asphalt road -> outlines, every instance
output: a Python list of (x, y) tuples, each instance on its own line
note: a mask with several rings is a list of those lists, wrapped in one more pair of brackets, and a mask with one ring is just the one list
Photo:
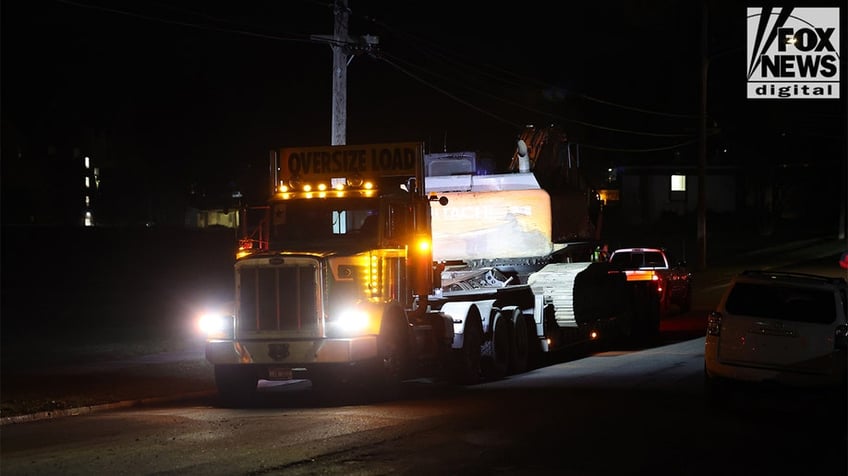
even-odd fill
[[(4, 424), (45, 419), (186, 398), (211, 397), (215, 392), (211, 366), (203, 359), (203, 341), (187, 329), (162, 341), (156, 339), (155, 333), (145, 341), (109, 345), (93, 344), (66, 347), (67, 353), (57, 352), (56, 358), (45, 358), (43, 344), (36, 339), (20, 340), (7, 346), (8, 333), (4, 333), (4, 348), (2, 382), (0, 389), (0, 423)], [(841, 253), (848, 248), (843, 240), (814, 238), (784, 243), (771, 247), (755, 248), (695, 274), (695, 298), (692, 311), (684, 315), (674, 315), (662, 323), (663, 342), (670, 343), (702, 336), (707, 314), (732, 276), (743, 269), (755, 267), (783, 267), (802, 262), (809, 263), (811, 273), (824, 270), (835, 276), (845, 276), (846, 270), (840, 269), (837, 263)]]
[[(267, 386), (253, 407), (239, 409), (217, 408), (211, 395), (212, 381), (196, 339), (187, 340), (187, 349), (93, 362), (83, 358), (65, 365), (29, 366), (25, 373), (39, 383), (32, 391), (44, 398), (51, 391), (63, 395), (81, 380), (88, 383), (75, 388), (81, 398), (106, 398), (108, 403), (76, 406), (50, 412), (4, 417), (0, 440), (0, 470), (4, 474), (416, 474), (711, 475), (787, 474), (842, 475), (848, 468), (845, 399), (834, 395), (774, 392), (770, 390), (733, 392), (717, 405), (706, 399), (702, 386), (703, 332), (705, 315), (737, 267), (772, 267), (844, 275), (836, 263), (845, 243), (818, 240), (742, 256), (729, 264), (699, 275), (693, 311), (664, 320), (662, 343), (642, 349), (612, 349), (587, 355), (561, 355), (549, 365), (496, 382), (461, 388), (411, 381), (403, 398), (387, 402), (340, 401), (328, 404), (314, 400), (304, 384)], [(3, 398), (21, 388), (3, 386)], [(73, 418), (47, 418), (78, 414)]]
[(427, 382), (410, 382), (403, 397), (387, 402), (340, 401), (331, 405), (314, 401), (306, 389), (273, 389), (246, 408), (217, 408), (206, 399), (97, 412), (82, 416), (4, 426), (0, 432), (0, 469), (4, 475), (76, 474), (144, 474), (219, 475), (242, 474), (329, 475), (441, 475), (445, 474), (592, 475), (821, 475), (846, 474), (846, 435), (844, 418), (828, 395), (739, 392), (711, 405), (702, 389), (703, 337), (642, 349), (604, 352), (564, 361), (499, 381), (468, 387), (443, 386)]

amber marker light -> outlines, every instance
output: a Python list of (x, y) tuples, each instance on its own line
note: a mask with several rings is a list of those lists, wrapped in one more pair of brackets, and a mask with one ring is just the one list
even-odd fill
[(430, 242), (427, 238), (422, 238), (418, 240), (416, 246), (419, 252), (425, 252), (429, 251), (430, 247)]

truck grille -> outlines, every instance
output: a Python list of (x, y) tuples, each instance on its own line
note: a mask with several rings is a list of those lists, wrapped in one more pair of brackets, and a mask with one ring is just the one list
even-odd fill
[(238, 331), (269, 331), (273, 330), (306, 332), (317, 331), (319, 322), (318, 309), (318, 266), (300, 262), (292, 265), (243, 267), (239, 270), (239, 294)]

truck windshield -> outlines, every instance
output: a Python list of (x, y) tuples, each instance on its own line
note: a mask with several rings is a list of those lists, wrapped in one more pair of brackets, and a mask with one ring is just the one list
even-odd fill
[(355, 199), (348, 198), (341, 200), (325, 199), (294, 200), (274, 204), (272, 208), (271, 241), (280, 244), (289, 244), (314, 245), (326, 242), (338, 243), (346, 241), (365, 242), (376, 242), (378, 229), (378, 203), (376, 199)]

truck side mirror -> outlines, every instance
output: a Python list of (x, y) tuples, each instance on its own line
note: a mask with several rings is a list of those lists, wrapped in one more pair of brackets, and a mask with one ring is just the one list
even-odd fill
[(438, 197), (438, 199), (436, 195), (430, 195), (429, 198), (430, 201), (438, 201), (440, 205), (445, 206), (449, 203), (449, 199), (445, 196)]

